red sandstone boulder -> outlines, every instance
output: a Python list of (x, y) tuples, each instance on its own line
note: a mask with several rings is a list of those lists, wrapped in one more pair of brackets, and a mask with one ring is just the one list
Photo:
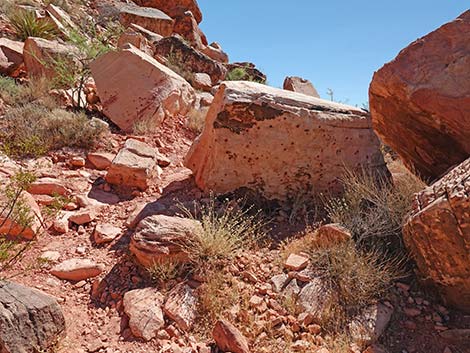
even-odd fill
[(25, 41), (24, 48), (24, 60), (29, 77), (41, 76), (45, 76), (52, 79), (56, 74), (55, 68), (58, 62), (65, 62), (72, 67), (73, 66), (81, 66), (77, 58), (77, 52), (75, 48), (69, 45), (61, 44), (61, 43), (40, 38), (30, 37)]
[(170, 16), (170, 17), (175, 18), (182, 11), (186, 11), (188, 10), (192, 12), (198, 24), (202, 21), (202, 13), (198, 5), (197, 0), (180, 0), (176, 1), (160, 0), (135, 0), (134, 2), (141, 6), (152, 7), (160, 10), (164, 12)]
[(409, 167), (413, 168), (423, 177), (432, 180), (438, 178), (452, 166), (461, 162), (469, 156), (470, 150), (470, 11), (467, 11), (458, 18), (414, 42), (400, 52), (396, 58), (375, 73), (370, 88), (370, 106), (374, 128), (384, 142), (395, 150)]
[(20, 42), (13, 41), (6, 38), (0, 38), (0, 74), (11, 75), (23, 64), (23, 53), (24, 43)]
[(295, 190), (314, 193), (323, 192), (340, 193), (342, 188), (338, 178), (344, 171), (344, 166), (351, 169), (364, 168), (372, 173), (385, 173), (386, 169), (377, 138), (372, 129), (369, 115), (360, 109), (274, 88), (253, 82), (231, 81), (222, 83), (208, 112), (203, 132), (194, 143), (185, 160), (185, 165), (193, 171), (197, 185), (202, 189), (222, 193), (233, 191), (240, 188), (249, 188), (258, 191), (269, 199), (284, 199)]
[(435, 285), (446, 303), (470, 313), (470, 269), (469, 265), (470, 247), (470, 161), (469, 158), (441, 179), (416, 195), (413, 211), (404, 228), (404, 239), (407, 246), (414, 258), (423, 277)]
[(131, 25), (133, 23), (143, 27), (148, 30), (164, 36), (172, 35), (174, 22), (172, 18), (165, 13), (155, 8), (149, 8), (132, 5), (127, 5), (120, 9), (120, 21), (122, 25), (127, 26)]
[(304, 94), (315, 97), (320, 98), (320, 97), (317, 91), (313, 85), (310, 81), (299, 77), (286, 77), (282, 87), (286, 90)]
[(175, 22), (173, 31), (181, 36), (191, 43), (192, 46), (198, 49), (202, 49), (208, 45), (206, 37), (202, 31), (199, 27), (198, 24), (191, 11), (185, 11), (180, 14), (174, 18)]
[(164, 119), (175, 117), (179, 115), (183, 116), (189, 112), (195, 102), (195, 93), (190, 84), (177, 74), (143, 52), (129, 44), (124, 50), (108, 53), (95, 60), (91, 65), (92, 74), (95, 80), (99, 97), (103, 106), (103, 113), (124, 131), (131, 132), (140, 124), (150, 131), (161, 124)]

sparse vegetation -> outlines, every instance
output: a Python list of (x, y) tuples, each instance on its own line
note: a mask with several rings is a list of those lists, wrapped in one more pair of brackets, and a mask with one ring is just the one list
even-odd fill
[(247, 68), (241, 67), (235, 67), (227, 73), (225, 80), (230, 81), (251, 81), (260, 83), (264, 84), (266, 82), (258, 80), (254, 77), (250, 75), (246, 69)]
[(18, 37), (23, 41), (30, 37), (38, 37), (46, 39), (50, 39), (55, 37), (58, 33), (54, 23), (47, 19), (38, 19), (33, 11), (15, 9), (10, 11), (9, 20), (11, 24), (15, 30)]
[(27, 84), (17, 84), (14, 79), (7, 77), (0, 77), (0, 98), (7, 104), (13, 106), (19, 106), (34, 102), (38, 102), (42, 105), (51, 109), (58, 107), (57, 101), (50, 93), (53, 84), (45, 77), (29, 80)]
[(30, 243), (21, 243), (8, 239), (12, 236), (13, 226), (16, 225), (23, 229), (19, 231), (15, 230), (15, 237), (20, 237), (27, 228), (31, 226), (36, 216), (24, 199), (24, 191), (28, 189), (30, 184), (35, 181), (36, 176), (28, 172), (21, 171), (12, 176), (8, 185), (2, 187), (0, 191), (0, 229), (2, 229), (2, 234), (0, 234), (0, 273), (4, 270), (20, 260), (22, 256), (28, 248)]
[(403, 254), (404, 250), (401, 232), (404, 219), (411, 209), (412, 198), (415, 193), (421, 191), (424, 187), (424, 183), (418, 178), (402, 168), (402, 172), (392, 183), (387, 177), (377, 178), (365, 172), (354, 172), (347, 169), (341, 180), (344, 185), (344, 197), (337, 199), (326, 200), (326, 208), (329, 218), (332, 222), (341, 224), (351, 231), (359, 247), (371, 249), (377, 248), (386, 253)]
[(199, 109), (191, 109), (191, 110), (188, 115), (188, 128), (197, 133), (201, 133), (203, 129), (205, 124), (205, 120), (209, 109), (209, 107), (203, 107)]
[(154, 263), (148, 270), (149, 273), (153, 281), (158, 284), (165, 286), (167, 282), (171, 281), (181, 276), (185, 267), (182, 263), (178, 261), (169, 260), (167, 261), (163, 261)]
[(61, 109), (49, 109), (36, 103), (30, 103), (23, 106), (12, 108), (5, 114), (5, 125), (0, 135), (0, 141), (2, 141), (2, 149), (5, 154), (14, 157), (40, 156), (50, 150), (58, 149), (66, 146), (82, 148), (89, 148), (94, 145), (103, 132), (103, 128), (99, 125), (92, 124), (88, 118), (82, 113), (69, 112)]
[[(263, 235), (263, 229), (264, 223), (260, 221), (258, 212), (251, 216), (250, 210), (243, 210), (235, 203), (226, 203), (219, 210), (216, 206), (213, 196), (207, 205), (202, 205), (199, 214), (200, 214), (201, 230), (195, 234), (194, 238), (189, 240), (185, 247), (186, 252), (188, 253), (191, 261), (197, 270), (201, 270), (217, 268), (226, 261), (233, 259), (236, 254), (253, 246)], [(189, 217), (194, 218), (189, 210), (182, 209)]]

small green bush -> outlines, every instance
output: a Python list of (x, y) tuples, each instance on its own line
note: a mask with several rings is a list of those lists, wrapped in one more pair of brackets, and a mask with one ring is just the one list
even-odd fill
[(58, 32), (54, 24), (50, 20), (46, 19), (37, 19), (35, 14), (33, 11), (21, 10), (12, 10), (9, 16), (9, 21), (15, 30), (18, 37), (23, 41), (30, 37), (37, 37), (47, 39), (51, 39), (58, 35)]

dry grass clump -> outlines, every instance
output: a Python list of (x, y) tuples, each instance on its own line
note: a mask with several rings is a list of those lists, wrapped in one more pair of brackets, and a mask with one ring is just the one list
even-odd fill
[(188, 119), (187, 126), (188, 128), (196, 133), (201, 133), (204, 127), (207, 114), (209, 110), (209, 107), (202, 107), (198, 109), (191, 109), (191, 110), (188, 114)]
[(0, 134), (0, 140), (2, 143), (2, 149), (4, 153), (10, 156), (19, 158), (24, 157), (34, 157), (44, 154), (50, 150), (59, 149), (65, 147), (90, 148), (95, 144), (103, 132), (103, 127), (99, 124), (92, 124), (90, 120), (82, 113), (69, 112), (61, 109), (49, 109), (36, 103), (30, 103), (23, 106), (15, 107), (8, 110), (5, 116), (5, 121)]
[[(379, 250), (360, 248), (352, 240), (340, 243), (333, 243), (329, 244), (321, 241), (318, 232), (310, 230), (301, 238), (285, 243), (281, 247), (281, 256), (284, 260), (292, 253), (301, 253), (308, 254), (310, 261), (309, 268), (317, 278), (321, 278), (327, 292), (332, 293), (331, 300), (321, 314), (322, 319), (321, 326), (330, 333), (336, 333), (344, 331), (347, 323), (363, 309), (383, 298), (393, 281), (399, 278), (403, 270), (403, 263), (397, 258), (384, 257)], [(290, 309), (285, 305), (283, 306), (292, 313), (296, 308), (294, 300)]]
[(385, 252), (404, 253), (401, 231), (405, 216), (410, 212), (412, 203), (413, 195), (423, 189), (425, 184), (418, 178), (403, 168), (403, 172), (394, 179), (393, 183), (385, 177), (379, 178), (373, 176), (366, 172), (355, 172), (347, 169), (341, 179), (344, 186), (344, 194), (342, 198), (330, 199), (325, 202), (328, 217), (332, 222), (341, 224), (351, 231), (356, 242), (360, 247), (379, 248)]
[(56, 27), (53, 22), (47, 19), (40, 19), (36, 18), (36, 14), (32, 11), (25, 10), (19, 9), (11, 9), (8, 17), (11, 24), (15, 30), (17, 35), (19, 39), (23, 41), (30, 37), (38, 37), (46, 39), (52, 39), (58, 35), (58, 31)]
[[(199, 215), (197, 218), (201, 224), (201, 231), (197, 232), (185, 245), (185, 250), (189, 255), (191, 261), (196, 269), (209, 269), (222, 265), (231, 260), (242, 251), (250, 248), (264, 235), (263, 228), (266, 224), (259, 217), (259, 213), (250, 214), (251, 209), (245, 210), (239, 208), (238, 203), (224, 203), (219, 209), (213, 196), (208, 203), (200, 206)], [(182, 210), (191, 218), (196, 219), (187, 208)]]
[(165, 286), (169, 282), (175, 280), (183, 274), (185, 267), (181, 262), (172, 260), (162, 261), (154, 263), (151, 267), (147, 269), (150, 275), (152, 280), (156, 283)]
[(0, 77), (0, 98), (7, 104), (11, 106), (16, 106), (23, 105), (34, 102), (39, 102), (43, 105), (51, 109), (59, 106), (55, 98), (51, 96), (50, 91), (52, 88), (52, 82), (45, 77), (34, 79), (32, 79), (25, 84), (17, 84), (14, 79), (7, 77)]

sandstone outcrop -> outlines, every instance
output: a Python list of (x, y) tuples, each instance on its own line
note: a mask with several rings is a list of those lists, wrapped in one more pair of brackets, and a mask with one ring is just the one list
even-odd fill
[(181, 283), (176, 286), (168, 293), (168, 297), (163, 308), (165, 315), (172, 319), (181, 330), (185, 331), (189, 331), (192, 327), (194, 325), (197, 314), (197, 307), (198, 301), (194, 291), (187, 283)]
[(243, 70), (244, 75), (237, 80), (253, 81), (261, 83), (265, 83), (267, 79), (266, 75), (256, 68), (255, 64), (248, 62), (236, 62), (225, 65), (229, 73), (230, 72), (236, 69), (240, 69)]
[(470, 269), (468, 263), (470, 251), (470, 159), (467, 159), (441, 179), (416, 195), (413, 211), (404, 228), (404, 239), (407, 246), (414, 258), (423, 277), (435, 285), (446, 303), (453, 306), (470, 312)]
[(386, 173), (386, 168), (379, 147), (379, 142), (372, 129), (368, 114), (360, 109), (250, 82), (224, 82), (220, 86), (209, 111), (203, 133), (194, 143), (185, 160), (186, 166), (193, 170), (196, 183), (201, 189), (224, 193), (244, 187), (254, 189), (270, 199), (285, 199), (290, 194), (300, 192), (315, 193), (327, 191), (333, 193), (341, 193), (342, 189), (338, 178), (343, 172), (345, 167), (350, 169), (363, 168), (373, 173)]
[(191, 43), (191, 45), (198, 49), (202, 49), (208, 45), (207, 39), (205, 35), (199, 27), (198, 24), (191, 11), (186, 11), (173, 18), (175, 21), (173, 31), (178, 34)]
[(173, 65), (177, 65), (189, 72), (196, 73), (205, 73), (209, 75), (214, 85), (225, 78), (226, 70), (222, 64), (214, 60), (197, 50), (193, 48), (182, 40), (182, 39), (175, 36), (164, 38), (156, 43), (155, 44), (155, 55), (159, 55), (168, 59), (171, 61)]
[(29, 37), (24, 44), (24, 60), (26, 68), (30, 77), (44, 76), (52, 80), (56, 75), (55, 67), (57, 62), (66, 62), (66, 64), (72, 67), (81, 65), (76, 58), (77, 52), (75, 48), (69, 45), (62, 44), (58, 42), (48, 40), (41, 38)]
[(396, 58), (375, 73), (370, 88), (370, 106), (374, 128), (385, 143), (398, 153), (404, 162), (425, 178), (433, 180), (437, 179), (451, 167), (465, 160), (470, 154), (470, 35), (470, 10), (458, 18), (414, 42), (400, 52)]
[(104, 266), (93, 261), (88, 259), (73, 258), (73, 259), (66, 260), (55, 266), (51, 270), (51, 274), (61, 279), (73, 281), (79, 281), (98, 276), (104, 270)]
[(24, 43), (10, 40), (6, 38), (0, 38), (0, 74), (8, 75), (12, 75), (23, 63), (23, 53)]
[(128, 139), (123, 147), (113, 161), (106, 176), (106, 181), (111, 184), (132, 187), (136, 187), (141, 190), (145, 190), (148, 188), (150, 180), (157, 175), (157, 151), (146, 144), (137, 140), (132, 139)]
[(52, 347), (62, 335), (65, 331), (65, 319), (60, 307), (55, 298), (48, 295), (35, 289), (29, 288), (12, 282), (0, 281), (0, 351), (7, 353), (31, 353), (39, 351), (46, 351)]
[(157, 9), (149, 7), (141, 7), (133, 5), (127, 5), (120, 9), (120, 23), (126, 27), (132, 24), (136, 24), (165, 37), (171, 35), (173, 31), (174, 20), (165, 13)]
[(124, 131), (132, 132), (137, 124), (142, 123), (150, 130), (161, 124), (164, 119), (186, 114), (194, 104), (195, 96), (193, 88), (181, 77), (148, 55), (134, 47), (129, 45), (126, 49), (116, 52), (107, 53), (96, 60), (91, 64), (91, 69), (103, 107), (104, 114), (108, 117)]
[(320, 98), (320, 97), (317, 91), (313, 85), (309, 80), (298, 77), (292, 76), (294, 77), (286, 77), (283, 84), (283, 88), (286, 90), (304, 94), (315, 97)]
[(188, 261), (188, 256), (184, 249), (187, 239), (191, 239), (199, 229), (200, 225), (197, 221), (190, 219), (160, 215), (154, 215), (144, 219), (138, 224), (135, 234), (131, 237), (130, 249), (140, 263), (146, 267), (149, 267), (156, 263), (168, 261)]
[(176, 1), (160, 0), (137, 0), (134, 2), (141, 6), (153, 7), (159, 9), (167, 14), (171, 17), (174, 18), (183, 11), (191, 11), (195, 18), (198, 24), (202, 21), (202, 13), (198, 5), (197, 0), (180, 0)]

